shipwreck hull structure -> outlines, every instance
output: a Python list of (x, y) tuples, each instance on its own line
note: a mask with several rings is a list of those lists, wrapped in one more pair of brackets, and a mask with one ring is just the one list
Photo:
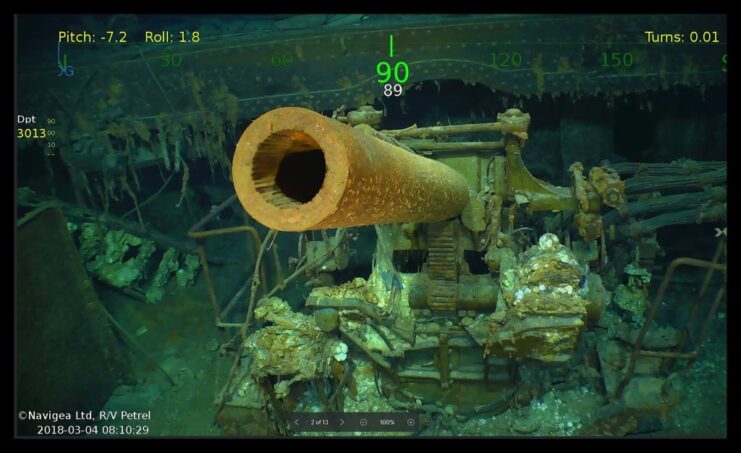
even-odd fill
[[(655, 120), (635, 112), (670, 90), (719, 96), (726, 86), (725, 45), (648, 43), (646, 30), (710, 33), (726, 20), (722, 15), (585, 16), (484, 15), (425, 18), (313, 22), (311, 18), (284, 19), (259, 30), (204, 31), (197, 43), (179, 44), (63, 47), (74, 63), (74, 77), (63, 77), (31, 60), (32, 48), (19, 57), (18, 110), (27, 113), (44, 112), (55, 119), (58, 148), (41, 150), (52, 182), (56, 165), (67, 170), (76, 203), (46, 198), (27, 187), (17, 193), (20, 207), (43, 211), (50, 203), (64, 212), (91, 276), (131, 297), (157, 304), (172, 273), (179, 287), (191, 286), (201, 269), (220, 341), (209, 351), (231, 356), (231, 368), (215, 397), (215, 421), (226, 434), (296, 435), (288, 416), (302, 406), (332, 412), (397, 410), (414, 411), (456, 423), (524, 407), (544, 396), (547, 381), (588, 388), (605, 401), (602, 413), (569, 434), (623, 435), (656, 423), (677, 405), (678, 393), (671, 389), (674, 374), (691, 366), (726, 293), (726, 239), (718, 237), (713, 261), (686, 257), (674, 260), (652, 305), (648, 295), (662, 251), (656, 231), (674, 225), (726, 226), (727, 162), (684, 158), (666, 163), (614, 162), (615, 136), (645, 134), (667, 148), (680, 141), (665, 136), (691, 128), (687, 148), (702, 142), (698, 155), (716, 156), (724, 143), (725, 111), (712, 105), (672, 122), (639, 130), (638, 124)], [(403, 92), (431, 93), (440, 81), (463, 81), (472, 98), (489, 89), (526, 102), (501, 109), (455, 117), (455, 125), (431, 114), (388, 129), (381, 128), (391, 101), (402, 113), (414, 96), (387, 101), (376, 73), (377, 62), (389, 59), (389, 36), (393, 35), (395, 58), (409, 65)], [(652, 328), (676, 266), (693, 266), (708, 272), (684, 326)], [(202, 218), (178, 238), (155, 230), (147, 205), (178, 209), (173, 216)], [(220, 266), (234, 263), (250, 274), (236, 293), (224, 297)], [(228, 259), (206, 249), (210, 238), (236, 234), (248, 237), (249, 250), (220, 245)], [(723, 277), (699, 337), (692, 334), (713, 277)], [(590, 103), (607, 110), (630, 94), (636, 103), (604, 120), (591, 118)], [(365, 242), (367, 254), (363, 275), (349, 265)], [(127, 258), (131, 281), (114, 280)], [(536, 165), (558, 173), (558, 182), (535, 171)], [(638, 160), (652, 149), (647, 146), (630, 155)], [(697, 118), (714, 124), (690, 128)], [(617, 116), (633, 116), (615, 126)], [(431, 108), (422, 100), (413, 108)], [(160, 205), (162, 192), (172, 197)]]
[[(283, 31), (275, 37), (206, 36), (196, 45), (128, 46), (89, 53), (69, 48), (69, 53), (77, 58), (74, 77), (62, 80), (53, 69), (21, 65), (18, 82), (20, 110), (53, 112), (60, 107), (49, 94), (50, 89), (63, 101), (66, 92), (68, 96), (101, 97), (112, 83), (119, 83), (127, 95), (121, 106), (132, 118), (152, 121), (163, 112), (178, 117), (203, 113), (196, 98), (201, 90), (206, 93), (225, 87), (236, 99), (239, 118), (253, 118), (280, 106), (297, 106), (319, 111), (332, 110), (342, 105), (359, 106), (373, 101), (379, 94), (375, 65), (388, 56), (389, 34), (394, 34), (395, 57), (408, 62), (410, 74), (407, 86), (426, 80), (455, 79), (482, 84), (492, 89), (520, 96), (603, 94), (607, 97), (685, 86), (702, 89), (725, 82), (721, 47), (696, 44), (688, 57), (687, 44), (674, 46), (647, 44), (645, 30), (699, 30), (698, 22), (707, 24), (704, 30), (713, 30), (723, 16), (655, 15), (637, 21), (634, 15), (584, 16), (521, 16), (448, 18), (439, 22), (368, 28), (367, 24), (340, 30)], [(603, 67), (603, 52), (610, 57), (613, 52), (633, 54), (628, 67)], [(182, 65), (176, 69), (161, 66), (162, 52), (174, 52), (182, 56)], [(519, 53), (519, 65), (498, 60), (495, 68), (493, 53), (513, 55)]]

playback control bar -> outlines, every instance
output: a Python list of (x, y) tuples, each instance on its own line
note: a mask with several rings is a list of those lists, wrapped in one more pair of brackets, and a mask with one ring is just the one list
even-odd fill
[(420, 414), (416, 413), (328, 413), (294, 413), (290, 415), (291, 428), (296, 432), (417, 432), (419, 428)]

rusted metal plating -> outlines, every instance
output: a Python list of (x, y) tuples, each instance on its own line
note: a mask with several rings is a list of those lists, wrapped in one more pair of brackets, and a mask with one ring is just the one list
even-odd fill
[(459, 173), (440, 163), (409, 152), (307, 109), (288, 107), (271, 111), (256, 119), (243, 133), (237, 145), (232, 168), (234, 185), (239, 200), (249, 214), (267, 227), (282, 231), (296, 231), (401, 222), (432, 222), (446, 220), (459, 214), (467, 203), (469, 194), (467, 183)]

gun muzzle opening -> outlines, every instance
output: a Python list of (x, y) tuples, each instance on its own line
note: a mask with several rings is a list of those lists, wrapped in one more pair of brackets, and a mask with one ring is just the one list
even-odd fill
[(305, 133), (295, 130), (287, 130), (273, 133), (258, 146), (252, 164), (252, 175), (257, 192), (269, 203), (282, 209), (295, 207), (310, 202), (319, 192), (324, 184), (327, 169), (324, 154), (319, 145), (312, 137)]

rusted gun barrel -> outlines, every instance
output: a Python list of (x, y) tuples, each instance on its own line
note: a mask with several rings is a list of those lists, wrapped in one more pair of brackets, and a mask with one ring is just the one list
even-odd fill
[(444, 220), (458, 215), (467, 203), (469, 195), (467, 182), (459, 173), (441, 163), (414, 154), (310, 110), (292, 107), (273, 110), (257, 118), (243, 133), (237, 145), (232, 166), (233, 183), (241, 204), (252, 217), (269, 228), (284, 231), (297, 231), (402, 222), (432, 222)]

